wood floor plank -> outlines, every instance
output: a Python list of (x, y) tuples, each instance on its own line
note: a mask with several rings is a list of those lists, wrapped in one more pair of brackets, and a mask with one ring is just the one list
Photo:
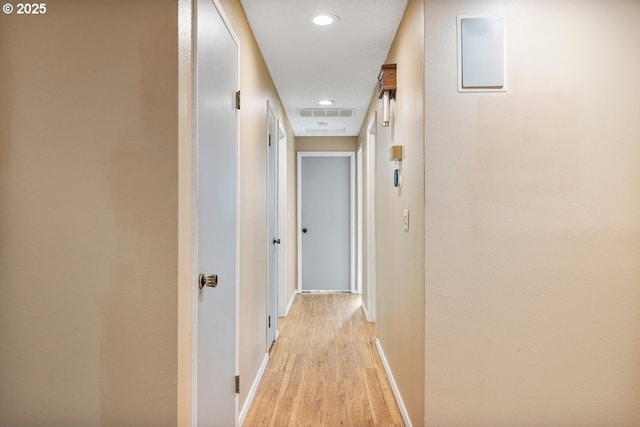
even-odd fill
[(280, 319), (278, 340), (271, 351), (270, 360), (244, 423), (244, 427), (265, 426), (403, 426), (403, 422), (375, 345), (375, 326), (367, 322), (360, 307), (360, 296), (344, 293), (312, 293), (298, 295), (287, 318)]

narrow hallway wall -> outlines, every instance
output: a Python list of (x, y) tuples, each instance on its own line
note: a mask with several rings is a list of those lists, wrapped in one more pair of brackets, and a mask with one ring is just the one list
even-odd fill
[[(636, 84), (640, 58), (640, 2), (619, 0), (575, 1), (524, 1), (426, 0), (426, 95), (426, 414), (428, 426), (520, 427), (525, 426), (640, 426), (640, 420), (640, 191), (640, 86)], [(509, 91), (501, 93), (457, 93), (456, 15), (505, 16)]]
[(48, 2), (46, 14), (38, 16), (0, 15), (0, 270), (0, 426), (175, 426), (177, 418), (177, 214), (178, 210), (177, 151), (177, 9), (175, 1), (148, 1), (94, 2), (60, 0)]
[(296, 138), (296, 152), (301, 151), (355, 151), (357, 148), (357, 137), (342, 136), (330, 137), (300, 137)]
[[(376, 232), (377, 334), (412, 424), (417, 426), (423, 424), (424, 412), (424, 195), (424, 157), (423, 150), (424, 112), (423, 107), (424, 85), (423, 51), (424, 47), (423, 0), (410, 0), (386, 61), (397, 64), (397, 91), (395, 105), (395, 117), (392, 127), (380, 127), (381, 103), (377, 98), (377, 90), (360, 133), (360, 144), (366, 144), (367, 127), (374, 111), (378, 108), (377, 139), (376, 210)], [(397, 166), (395, 162), (389, 160), (390, 145), (403, 145), (405, 157), (402, 163), (402, 184), (399, 189), (393, 186), (393, 173)], [(403, 209), (409, 209), (409, 231), (404, 231), (402, 221)]]

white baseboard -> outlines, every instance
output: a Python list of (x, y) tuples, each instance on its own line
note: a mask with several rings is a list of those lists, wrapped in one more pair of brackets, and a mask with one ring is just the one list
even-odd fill
[(361, 304), (361, 305), (363, 312), (365, 316), (365, 318), (368, 322), (372, 322), (369, 319), (369, 314), (367, 309), (363, 301)]
[(285, 315), (285, 317), (289, 315), (288, 314), (294, 301), (296, 296), (298, 293), (296, 290), (292, 295), (292, 296), (286, 308)]
[(255, 396), (256, 392), (264, 373), (269, 360), (269, 353), (265, 354), (265, 355), (259, 370), (254, 380), (245, 402), (239, 416), (239, 421), (238, 425), (243, 426), (247, 413), (250, 408)]
[(385, 355), (380, 342), (378, 338), (376, 338), (376, 346), (384, 367), (385, 371), (387, 375), (394, 395), (406, 427), (412, 427), (412, 424), (405, 406), (398, 388)]

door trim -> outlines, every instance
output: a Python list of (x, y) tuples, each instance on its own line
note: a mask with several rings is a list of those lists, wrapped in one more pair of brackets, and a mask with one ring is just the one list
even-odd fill
[(377, 116), (375, 111), (367, 127), (367, 186), (366, 190), (367, 194), (367, 205), (366, 210), (367, 224), (367, 228), (366, 232), (367, 236), (367, 295), (366, 308), (367, 320), (375, 323), (377, 314), (376, 309), (376, 221), (376, 177), (377, 165), (376, 142), (376, 130)]
[(299, 151), (297, 154), (297, 226), (297, 256), (298, 270), (297, 293), (302, 293), (302, 211), (302, 184), (302, 157), (345, 157), (349, 158), (350, 170), (350, 252), (350, 293), (356, 293), (356, 217), (355, 213), (356, 201), (355, 189), (356, 190), (355, 151)]
[(194, 338), (193, 301), (195, 290), (194, 284), (196, 279), (194, 248), (195, 236), (195, 140), (194, 124), (195, 104), (194, 23), (194, 8), (192, 0), (178, 0), (178, 35), (180, 48), (178, 54), (178, 82), (179, 86), (178, 111), (178, 192), (179, 196), (178, 211), (178, 352), (177, 422), (178, 427), (190, 427), (195, 425), (194, 398), (193, 354)]
[(277, 309), (279, 317), (286, 317), (287, 313), (287, 290), (288, 274), (287, 270), (288, 258), (288, 236), (287, 229), (288, 225), (287, 216), (288, 201), (287, 190), (287, 163), (288, 151), (287, 146), (288, 142), (287, 133), (283, 121), (279, 119), (277, 126), (277, 187), (278, 233), (281, 243), (278, 248), (278, 281), (277, 288), (278, 302)]
[(357, 177), (356, 181), (357, 191), (357, 219), (356, 223), (357, 229), (357, 237), (356, 241), (357, 245), (356, 252), (356, 294), (362, 294), (363, 290), (363, 241), (363, 146), (360, 144), (356, 152), (356, 171)]
[[(178, 132), (178, 327), (177, 335), (178, 347), (178, 364), (177, 423), (179, 427), (196, 427), (197, 417), (197, 320), (198, 316), (197, 291), (197, 262), (198, 258), (197, 243), (197, 208), (196, 204), (197, 186), (197, 145), (195, 128), (197, 92), (196, 88), (197, 76), (196, 38), (197, 10), (194, 0), (178, 0), (178, 37), (179, 41), (178, 64), (178, 79), (179, 83), (178, 106), (179, 113)], [(240, 273), (239, 262), (240, 256), (239, 245), (236, 245), (235, 317), (234, 321), (235, 337), (235, 375), (239, 374), (239, 293)], [(240, 40), (219, 0), (210, 0), (218, 12), (237, 47), (237, 75), (238, 89), (241, 85), (240, 65), (241, 49)], [(237, 160), (240, 160), (240, 148), (241, 130), (238, 117), (236, 123)], [(236, 239), (239, 243), (239, 227), (240, 221), (239, 199), (236, 194)], [(239, 395), (236, 394), (234, 400), (234, 417), (236, 426), (238, 425)], [(236, 179), (240, 183), (240, 168), (237, 166)]]

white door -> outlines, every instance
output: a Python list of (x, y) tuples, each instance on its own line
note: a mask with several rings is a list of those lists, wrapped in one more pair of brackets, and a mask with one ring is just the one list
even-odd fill
[(299, 163), (300, 171), (300, 203), (301, 291), (353, 291), (352, 273), (353, 271), (352, 226), (353, 184), (352, 173), (353, 154), (345, 153), (338, 155), (323, 154), (313, 155), (304, 155), (300, 153)]
[[(235, 426), (237, 417), (235, 386), (236, 364), (235, 350), (236, 316), (237, 169), (237, 115), (234, 102), (238, 84), (238, 48), (215, 4), (210, 0), (197, 0), (196, 108), (197, 166), (197, 270), (210, 278), (208, 286), (204, 286), (197, 294), (197, 312), (196, 407), (197, 427), (219, 426)], [(213, 276), (217, 274), (217, 286), (213, 287)]]
[(270, 349), (276, 338), (277, 322), (277, 315), (276, 311), (277, 303), (277, 258), (278, 246), (281, 241), (277, 234), (277, 182), (276, 153), (277, 149), (276, 130), (276, 120), (272, 111), (268, 108), (268, 140), (267, 191), (267, 252), (267, 351)]

